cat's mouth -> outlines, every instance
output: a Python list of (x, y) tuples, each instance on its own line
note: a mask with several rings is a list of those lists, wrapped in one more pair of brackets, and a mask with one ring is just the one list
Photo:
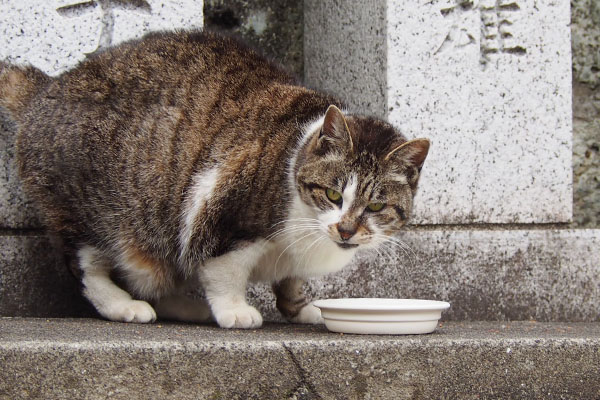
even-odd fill
[(345, 249), (349, 249), (358, 247), (360, 245), (356, 244), (344, 243), (336, 242), (336, 243), (340, 248)]

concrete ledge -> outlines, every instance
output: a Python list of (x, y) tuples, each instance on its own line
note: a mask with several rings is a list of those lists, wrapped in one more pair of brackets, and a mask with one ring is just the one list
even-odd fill
[(419, 336), (368, 336), (332, 334), (320, 326), (269, 324), (257, 331), (222, 330), (212, 326), (172, 324), (141, 325), (113, 323), (99, 320), (21, 319), (0, 318), (0, 398), (46, 399), (50, 398), (123, 399), (196, 399), (337, 398), (341, 399), (498, 398), (593, 399), (600, 395), (599, 365), (600, 361), (600, 323), (551, 323), (517, 322), (508, 324), (487, 322), (446, 322), (434, 334)]
[[(351, 266), (337, 274), (313, 280), (308, 285), (307, 290), (311, 298), (352, 297), (383, 297), (435, 299), (449, 301), (452, 306), (442, 317), (447, 320), (527, 320), (550, 321), (600, 321), (598, 306), (600, 300), (600, 230), (531, 229), (527, 230), (513, 230), (471, 229), (467, 230), (437, 229), (433, 230), (415, 227), (408, 230), (401, 236), (406, 248), (388, 247), (380, 250), (380, 254), (364, 254)], [(86, 302), (79, 296), (77, 283), (64, 266), (62, 256), (52, 250), (50, 241), (43, 236), (30, 235), (26, 236), (0, 236), (0, 316), (53, 317), (90, 315)], [(283, 321), (275, 306), (275, 300), (269, 285), (252, 285), (248, 292), (248, 300), (260, 309), (267, 321)]]
[[(312, 298), (350, 297), (378, 297), (434, 299), (448, 301), (453, 305), (443, 316), (450, 320), (527, 320), (550, 321), (600, 321), (598, 306), (600, 300), (600, 230), (538, 229), (450, 229), (431, 229), (414, 227), (399, 236), (404, 245), (381, 248), (378, 254), (363, 254), (355, 263), (338, 274), (310, 281), (309, 291)], [(251, 288), (252, 297), (262, 300), (256, 304), (272, 304), (274, 300), (267, 287)], [(271, 307), (263, 311), (269, 319), (279, 318), (275, 309)]]

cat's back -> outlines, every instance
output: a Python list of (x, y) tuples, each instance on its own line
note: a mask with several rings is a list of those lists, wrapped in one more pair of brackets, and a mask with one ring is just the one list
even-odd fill
[(41, 204), (54, 227), (89, 236), (87, 240), (95, 241), (118, 234), (146, 240), (145, 247), (171, 248), (177, 240), (183, 207), (195, 174), (212, 168), (229, 186), (221, 188), (222, 205), (227, 204), (230, 216), (237, 216), (233, 222), (218, 215), (213, 216), (230, 231), (246, 232), (271, 221), (280, 210), (265, 207), (261, 199), (273, 187), (283, 187), (288, 154), (298, 139), (300, 124), (323, 112), (332, 100), (294, 84), (294, 79), (261, 55), (230, 38), (204, 32), (153, 33), (140, 40), (129, 42), (94, 56), (77, 67), (53, 80), (32, 102), (20, 130), (18, 148), (21, 173), (34, 198)]
[[(72, 70), (56, 78), (30, 102), (22, 122), (18, 140), (18, 146), (31, 167), (25, 174), (62, 168), (65, 177), (86, 167), (105, 171), (127, 155), (129, 168), (142, 169), (145, 165), (136, 165), (135, 155), (151, 156), (155, 161), (165, 157), (186, 162), (199, 158), (211, 148), (213, 152), (226, 149), (231, 143), (255, 139), (253, 120), (265, 107), (274, 113), (285, 112), (278, 98), (270, 98), (268, 92), (297, 91), (302, 95), (306, 90), (293, 86), (294, 79), (284, 71), (254, 51), (234, 39), (203, 31), (183, 31), (150, 34), (141, 39), (128, 42), (91, 57)], [(59, 165), (50, 153), (61, 154), (62, 161)], [(191, 165), (172, 165), (185, 172)], [(93, 170), (86, 175), (95, 175)]]
[(61, 95), (62, 101), (89, 101), (96, 104), (129, 105), (156, 102), (158, 96), (166, 96), (171, 103), (183, 102), (190, 97), (197, 99), (216, 97), (224, 98), (236, 92), (239, 100), (245, 93), (261, 89), (270, 84), (294, 84), (294, 78), (264, 57), (235, 39), (203, 31), (182, 31), (180, 32), (152, 33), (141, 39), (128, 42), (91, 57), (73, 70), (62, 75), (50, 88), (51, 96)]

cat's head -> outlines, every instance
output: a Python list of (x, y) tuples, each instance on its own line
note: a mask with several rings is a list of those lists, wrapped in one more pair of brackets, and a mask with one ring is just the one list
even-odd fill
[(305, 207), (320, 223), (327, 236), (341, 248), (353, 249), (362, 246), (369, 247), (378, 245), (405, 225), (411, 212), (420, 172), (428, 152), (430, 142), (426, 139), (407, 140), (391, 125), (381, 120), (370, 117), (344, 115), (336, 106), (329, 106), (322, 123), (313, 124), (306, 142), (297, 157), (295, 168), (295, 186)]

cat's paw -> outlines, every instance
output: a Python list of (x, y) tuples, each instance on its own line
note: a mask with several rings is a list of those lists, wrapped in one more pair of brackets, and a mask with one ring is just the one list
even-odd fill
[(315, 307), (312, 302), (302, 308), (298, 314), (295, 317), (291, 318), (291, 322), (295, 323), (306, 324), (321, 324), (324, 322), (319, 308)]
[(156, 313), (152, 306), (148, 302), (137, 300), (130, 300), (126, 301), (120, 301), (111, 304), (99, 311), (103, 316), (113, 321), (123, 322), (146, 323), (154, 322), (157, 318)]
[(262, 317), (258, 310), (255, 308), (246, 304), (241, 304), (218, 311), (213, 310), (215, 319), (219, 326), (223, 328), (239, 328), (246, 329), (257, 328), (262, 325)]

